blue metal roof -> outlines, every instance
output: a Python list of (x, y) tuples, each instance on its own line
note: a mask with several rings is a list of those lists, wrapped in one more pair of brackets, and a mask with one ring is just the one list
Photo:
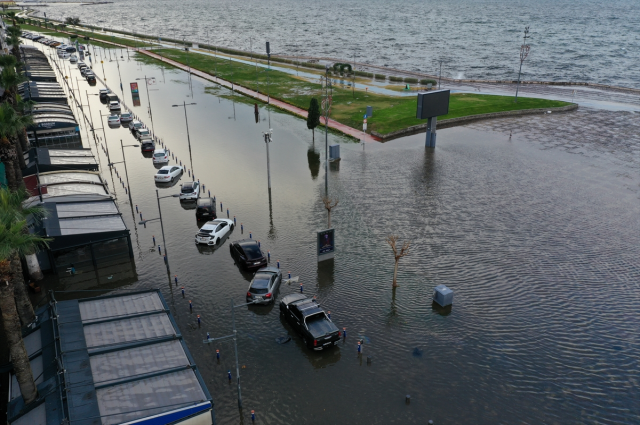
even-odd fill
[(138, 424), (160, 425), (179, 422), (188, 417), (210, 411), (213, 423), (213, 403), (210, 395), (164, 299), (158, 289), (125, 294), (58, 302), (52, 301), (45, 311), (40, 311), (37, 327), (27, 336), (30, 361), (43, 372), (38, 387), (41, 399), (24, 408), (19, 391), (13, 391), (8, 413), (8, 422), (12, 425), (40, 425), (59, 424), (66, 420), (71, 425), (113, 425), (134, 421)]

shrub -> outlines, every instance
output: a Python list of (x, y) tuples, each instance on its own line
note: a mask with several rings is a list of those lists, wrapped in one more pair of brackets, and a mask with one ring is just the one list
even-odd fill
[(386, 80), (386, 75), (384, 74), (375, 74), (375, 79), (380, 80)]
[(417, 78), (409, 77), (405, 77), (404, 80), (405, 83), (413, 84), (417, 84), (418, 83), (418, 79)]
[(402, 82), (403, 80), (403, 78), (401, 77), (393, 76), (389, 76), (389, 81), (394, 82)]
[(437, 82), (435, 80), (429, 79), (421, 79), (420, 82), (420, 84), (425, 86), (429, 84), (433, 84), (431, 85), (433, 86), (437, 85)]

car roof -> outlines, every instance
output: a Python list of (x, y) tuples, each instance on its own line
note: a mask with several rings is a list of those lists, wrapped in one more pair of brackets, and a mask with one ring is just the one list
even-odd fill
[(236, 241), (233, 243), (237, 244), (241, 246), (253, 245), (257, 245), (257, 241), (253, 239), (245, 239), (243, 240)]
[(173, 165), (165, 165), (167, 166), (162, 166), (164, 167), (160, 168), (160, 170), (167, 169), (165, 170), (169, 170), (173, 167), (175, 166)]
[(129, 116), (133, 115), (131, 114), (133, 113), (125, 112), (121, 114), (121, 116), (125, 115)]
[(165, 149), (164, 148), (160, 148), (155, 150), (154, 149), (154, 154), (157, 153), (166, 153)]
[(119, 118), (119, 116), (114, 114), (115, 115), (111, 115), (110, 114), (109, 119), (114, 118)]
[(263, 267), (256, 271), (256, 275), (258, 273), (265, 272), (278, 274), (280, 271), (281, 270), (277, 268), (272, 266), (265, 266), (267, 267)]
[(112, 101), (109, 103), (114, 104), (120, 103), (117, 101)]
[(194, 182), (186, 182), (182, 184), (182, 187), (185, 188), (189, 188), (194, 187)]
[(290, 305), (295, 305), (302, 314), (304, 318), (305, 317), (321, 312), (324, 312), (319, 306), (315, 300), (307, 298), (291, 302)]

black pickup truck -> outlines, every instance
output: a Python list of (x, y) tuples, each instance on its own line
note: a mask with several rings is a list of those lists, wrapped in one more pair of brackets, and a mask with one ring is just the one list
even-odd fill
[(331, 347), (338, 344), (340, 337), (339, 330), (320, 307), (315, 299), (310, 299), (302, 294), (291, 294), (282, 298), (280, 305), (280, 313), (287, 321), (302, 337), (303, 341), (307, 347), (316, 351), (320, 351)]

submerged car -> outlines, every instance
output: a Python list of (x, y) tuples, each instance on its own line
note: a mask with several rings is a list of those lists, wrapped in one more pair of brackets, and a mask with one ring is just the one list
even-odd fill
[(155, 149), (153, 155), (153, 163), (165, 163), (169, 161), (168, 154), (166, 150), (161, 148), (162, 149)]
[(182, 172), (182, 167), (174, 165), (172, 166), (168, 165), (161, 168), (156, 174), (154, 178), (156, 182), (165, 183), (172, 182), (176, 178), (180, 176)]
[(202, 220), (206, 219), (208, 220), (217, 218), (216, 210), (216, 206), (213, 198), (209, 197), (203, 198), (198, 198), (196, 207), (196, 211), (195, 215), (197, 220)]
[(132, 121), (133, 119), (133, 114), (131, 113), (122, 113), (120, 116), (121, 123), (128, 123)]
[(154, 152), (155, 150), (155, 144), (153, 140), (151, 139), (146, 139), (142, 141), (141, 142), (141, 150), (144, 152)]
[(111, 101), (109, 104), (109, 110), (112, 111), (119, 111), (121, 108), (120, 103), (117, 101)]
[(179, 196), (180, 200), (196, 200), (199, 196), (200, 190), (200, 186), (199, 182), (187, 182), (182, 184), (181, 191)]
[(135, 133), (136, 138), (139, 140), (141, 140), (148, 137), (152, 137), (151, 134), (150, 130), (149, 130), (145, 128), (140, 128), (142, 129), (138, 129)]
[(199, 244), (216, 245), (233, 230), (234, 226), (233, 220), (227, 219), (217, 219), (206, 223), (206, 224), (201, 227), (199, 231), (195, 236), (195, 243)]
[(319, 351), (330, 348), (338, 344), (340, 337), (340, 332), (336, 326), (319, 305), (315, 299), (311, 299), (302, 294), (296, 293), (284, 296), (280, 303), (280, 313), (296, 332), (300, 334), (305, 345), (310, 349), (315, 351)]
[(248, 270), (255, 270), (267, 266), (267, 259), (260, 249), (259, 243), (252, 239), (246, 239), (242, 240), (236, 241), (229, 245), (231, 255), (239, 266)]
[(251, 302), (255, 304), (267, 304), (275, 302), (282, 278), (282, 274), (279, 268), (273, 267), (265, 267), (258, 270), (251, 281), (246, 297), (247, 302)]
[(117, 115), (112, 115), (108, 117), (108, 125), (111, 126), (119, 126), (120, 124), (120, 117)]

